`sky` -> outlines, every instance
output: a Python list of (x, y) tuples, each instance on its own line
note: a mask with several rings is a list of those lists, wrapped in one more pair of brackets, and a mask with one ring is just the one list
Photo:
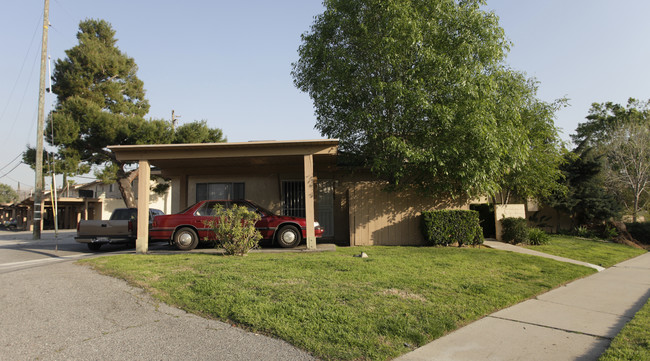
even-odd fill
[[(105, 1), (73, 0), (50, 0), (50, 24), (48, 52), (52, 60), (65, 58), (65, 50), (75, 46), (79, 22), (87, 18), (104, 19), (113, 25), (120, 50), (135, 60), (151, 106), (148, 117), (170, 119), (172, 109), (181, 123), (205, 119), (211, 127), (221, 128), (229, 141), (318, 139), (323, 138), (316, 129), (313, 104), (309, 96), (295, 88), (291, 75), (291, 64), (297, 60), (301, 34), (309, 30), (315, 16), (323, 11), (322, 0), (234, 1), (211, 0)], [(495, 11), (512, 45), (506, 62), (514, 69), (522, 71), (539, 82), (538, 98), (550, 102), (566, 96), (569, 106), (558, 111), (555, 121), (566, 141), (587, 114), (592, 103), (611, 101), (624, 104), (629, 97), (650, 99), (650, 47), (647, 41), (650, 25), (646, 18), (650, 10), (650, 2), (643, 0), (487, 0), (486, 10)], [(0, 19), (1, 49), (0, 66), (0, 182), (24, 190), (34, 187), (34, 171), (20, 162), (20, 155), (28, 145), (36, 145), (39, 68), (43, 5), (43, 0), (4, 1)], [(46, 97), (46, 114), (56, 102), (55, 96), (49, 93)], [(80, 183), (93, 181), (91, 176), (75, 179)]]

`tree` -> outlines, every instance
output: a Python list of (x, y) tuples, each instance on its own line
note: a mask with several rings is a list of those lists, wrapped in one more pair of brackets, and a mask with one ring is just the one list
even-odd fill
[[(121, 52), (116, 45), (115, 32), (107, 21), (90, 19), (80, 23), (77, 35), (78, 45), (66, 51), (67, 58), (55, 61), (52, 90), (57, 96), (57, 104), (48, 117), (46, 127), (46, 139), (49, 145), (56, 148), (57, 171), (70, 175), (87, 173), (91, 166), (99, 167), (96, 175), (105, 182), (117, 181), (127, 208), (136, 206), (132, 183), (138, 172), (129, 171), (128, 164), (117, 160), (107, 146), (116, 145), (167, 143), (178, 141), (205, 142), (225, 142), (221, 130), (208, 128), (205, 121), (192, 123), (179, 127), (175, 133), (172, 129), (171, 123), (165, 120), (144, 120), (150, 106), (146, 99), (143, 83), (136, 75), (138, 69), (134, 59)], [(31, 160), (29, 148), (23, 157)], [(192, 130), (189, 137), (186, 130)]]
[(339, 138), (342, 153), (351, 154), (380, 177), (395, 186), (414, 185), (433, 193), (454, 196), (493, 194), (501, 188), (501, 174), (504, 170), (520, 168), (526, 161), (530, 152), (529, 133), (522, 119), (522, 111), (535, 93), (525, 76), (506, 67), (504, 61), (509, 44), (495, 14), (481, 9), (482, 0), (455, 1), (451, 0), (324, 0), (325, 12), (316, 17), (310, 31), (303, 35), (299, 52), (300, 58), (293, 66), (294, 83), (299, 89), (308, 93), (314, 102), (317, 121), (316, 128), (325, 136)]
[(515, 168), (505, 171), (501, 179), (500, 198), (503, 204), (508, 204), (514, 194), (523, 199), (535, 199), (540, 201), (554, 194), (561, 194), (566, 192), (566, 187), (561, 180), (564, 176), (560, 166), (566, 162), (566, 149), (558, 134), (557, 129), (554, 124), (554, 114), (559, 107), (564, 105), (566, 101), (562, 99), (553, 104), (546, 103), (532, 98), (529, 104), (522, 112), (522, 120), (529, 132), (529, 155), (525, 162)]
[(578, 154), (590, 152), (604, 159), (603, 176), (607, 181), (605, 185), (609, 193), (617, 196), (618, 201), (630, 211), (635, 222), (639, 212), (645, 205), (644, 197), (648, 197), (647, 188), (650, 174), (650, 138), (648, 134), (650, 130), (650, 101), (640, 101), (630, 97), (625, 106), (611, 102), (601, 103), (593, 103), (585, 122), (578, 125), (576, 134), (571, 137), (577, 145)]
[(621, 125), (630, 123), (645, 124), (650, 124), (650, 100), (643, 102), (630, 97), (625, 106), (611, 102), (599, 103), (593, 103), (586, 118), (587, 121), (579, 124), (574, 135), (570, 135), (580, 152), (589, 148), (596, 148), (608, 142), (611, 136)]
[(566, 161), (560, 167), (563, 173), (562, 181), (567, 191), (556, 191), (544, 198), (544, 202), (557, 210), (566, 212), (571, 215), (574, 225), (593, 225), (619, 215), (621, 208), (620, 204), (614, 195), (606, 188), (604, 174), (602, 170), (604, 166), (603, 156), (596, 154), (592, 149), (579, 154), (574, 151), (565, 155)]
[(0, 203), (13, 203), (19, 200), (19, 197), (16, 191), (11, 187), (5, 184), (0, 183)]
[(625, 207), (632, 210), (633, 222), (636, 222), (639, 211), (643, 208), (642, 197), (647, 194), (650, 181), (650, 129), (647, 124), (631, 123), (622, 125), (613, 132), (606, 147), (607, 171), (610, 188), (614, 189), (618, 189), (622, 188), (630, 193), (632, 200), (631, 205), (624, 201)]

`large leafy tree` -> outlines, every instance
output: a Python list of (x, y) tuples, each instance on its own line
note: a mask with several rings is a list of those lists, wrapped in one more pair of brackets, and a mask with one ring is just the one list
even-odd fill
[[(118, 145), (187, 142), (220, 142), (225, 140), (220, 129), (209, 129), (205, 121), (186, 124), (173, 131), (170, 122), (163, 120), (144, 120), (149, 108), (142, 80), (137, 77), (137, 66), (133, 58), (126, 56), (116, 45), (115, 32), (109, 23), (103, 20), (90, 19), (81, 22), (77, 33), (78, 45), (66, 51), (67, 58), (56, 60), (52, 90), (57, 96), (57, 104), (46, 121), (46, 141), (56, 149), (56, 171), (70, 175), (87, 173), (92, 165), (98, 168), (97, 176), (106, 182), (117, 181), (125, 203), (129, 207), (136, 207), (132, 183), (138, 172), (129, 171), (129, 164), (118, 161), (107, 146)], [(32, 163), (34, 151), (29, 149), (23, 157)]]
[(647, 202), (648, 194), (647, 188), (650, 181), (650, 101), (640, 101), (630, 97), (625, 105), (610, 102), (593, 104), (585, 121), (577, 126), (576, 133), (572, 137), (577, 146), (577, 153), (581, 155), (592, 153), (605, 159), (602, 170), (602, 177), (607, 180), (605, 186), (610, 194), (616, 195), (618, 200), (632, 215), (634, 221)]
[(507, 205), (515, 195), (521, 199), (534, 199), (542, 201), (552, 195), (564, 194), (567, 190), (563, 180), (564, 175), (561, 166), (567, 161), (566, 157), (568, 152), (559, 136), (554, 123), (554, 115), (558, 108), (565, 105), (566, 101), (562, 99), (554, 103), (547, 103), (531, 97), (526, 105), (522, 110), (522, 122), (527, 127), (529, 142), (527, 146), (529, 150), (528, 158), (523, 162), (516, 165), (512, 168), (505, 170), (501, 176), (501, 189), (499, 193), (501, 202)]
[(504, 61), (509, 44), (495, 14), (482, 10), (483, 0), (324, 0), (325, 12), (316, 17), (310, 31), (303, 34), (299, 60), (293, 64), (293, 75), (296, 86), (310, 95), (314, 102), (317, 119), (316, 127), (325, 136), (339, 138), (342, 152), (354, 155), (378, 175), (396, 186), (415, 185), (434, 193), (456, 196), (496, 193), (503, 185), (503, 171), (521, 169), (531, 153), (531, 135), (522, 119), (535, 90), (523, 75), (506, 67)]
[(641, 101), (633, 98), (629, 98), (626, 105), (622, 105), (614, 102), (597, 103), (593, 103), (586, 118), (588, 120), (579, 124), (575, 134), (571, 135), (572, 139), (577, 146), (578, 151), (586, 150), (589, 148), (594, 148), (604, 150), (601, 146), (609, 142), (613, 133), (617, 131), (621, 125), (628, 124), (650, 124), (650, 101)]
[(19, 199), (18, 193), (11, 187), (5, 184), (0, 183), (0, 203), (12, 203), (18, 201)]

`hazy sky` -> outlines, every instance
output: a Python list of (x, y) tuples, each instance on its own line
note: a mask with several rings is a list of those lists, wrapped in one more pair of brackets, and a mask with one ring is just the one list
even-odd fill
[[(52, 60), (65, 57), (64, 51), (77, 44), (76, 35), (79, 22), (87, 18), (101, 18), (111, 23), (117, 34), (119, 48), (135, 59), (151, 105), (149, 117), (170, 119), (172, 108), (183, 122), (206, 119), (210, 126), (222, 128), (229, 141), (318, 139), (322, 136), (314, 129), (315, 119), (310, 97), (294, 88), (290, 72), (292, 62), (296, 61), (301, 34), (308, 30), (314, 16), (323, 11), (321, 0), (238, 1), (128, 1), (50, 0), (49, 52)], [(625, 102), (628, 97), (650, 99), (649, 45), (650, 23), (645, 19), (650, 10), (650, 2), (639, 0), (554, 0), (540, 1), (518, 0), (488, 0), (487, 9), (494, 10), (513, 45), (507, 61), (515, 69), (523, 71), (540, 82), (538, 96), (545, 102), (568, 96), (570, 106), (558, 112), (556, 122), (566, 140), (584, 118), (592, 102)], [(0, 19), (1, 46), (3, 53), (0, 60), (0, 182), (24, 189), (34, 186), (34, 173), (27, 165), (17, 165), (27, 144), (35, 145), (41, 31), (43, 0), (4, 1)], [(46, 95), (46, 111), (50, 110), (55, 101), (54, 95)]]

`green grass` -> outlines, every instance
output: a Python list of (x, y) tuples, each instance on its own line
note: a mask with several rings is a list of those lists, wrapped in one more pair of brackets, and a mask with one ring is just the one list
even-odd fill
[(595, 264), (604, 267), (610, 267), (625, 260), (645, 253), (647, 251), (620, 244), (592, 239), (587, 239), (569, 236), (552, 235), (549, 243), (545, 245), (529, 246), (524, 246), (527, 248), (554, 255)]
[[(407, 352), (449, 332), (495, 311), (517, 303), (569, 281), (596, 272), (590, 268), (514, 253), (472, 248), (384, 247), (375, 246), (364, 248), (339, 248), (336, 252), (318, 253), (251, 254), (245, 257), (192, 254), (164, 255), (119, 255), (82, 261), (105, 273), (125, 279), (134, 285), (145, 288), (162, 301), (200, 315), (234, 323), (247, 329), (281, 338), (323, 359), (360, 360), (387, 360)], [(370, 256), (364, 259), (351, 256), (363, 251)]]
[(599, 361), (619, 361), (628, 360), (633, 361), (650, 360), (650, 300), (621, 331), (612, 342), (608, 349), (599, 359)]

